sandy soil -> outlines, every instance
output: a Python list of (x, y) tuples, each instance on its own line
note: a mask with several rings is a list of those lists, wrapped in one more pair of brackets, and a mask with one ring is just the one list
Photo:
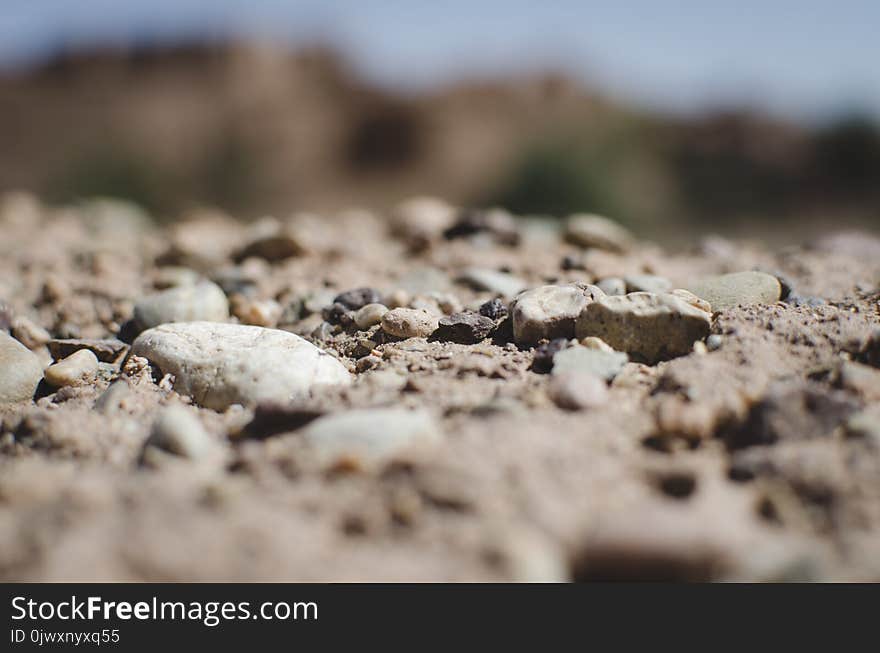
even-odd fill
[[(808, 244), (770, 250), (758, 243), (707, 238), (694, 250), (671, 253), (644, 242), (625, 256), (564, 244), (552, 224), (524, 222), (517, 227), (518, 239), (488, 230), (467, 237), (435, 238), (415, 249), (391, 234), (386, 217), (356, 211), (329, 219), (301, 216), (294, 221), (303, 253), (278, 260), (234, 255), (253, 228), (214, 216), (185, 226), (158, 228), (125, 205), (95, 204), (50, 210), (21, 197), (7, 199), (0, 213), (0, 299), (6, 300), (1, 322), (48, 364), (53, 360), (44, 338), (124, 338), (135, 301), (190, 269), (223, 282), (238, 319), (248, 320), (254, 301), (275, 299), (283, 310), (277, 326), (305, 336), (343, 361), (355, 377), (351, 388), (321, 391), (277, 419), (273, 429), (254, 423), (252, 410), (234, 407), (220, 413), (191, 405), (147, 366), (119, 358), (88, 383), (56, 389), (41, 383), (34, 402), (3, 408), (0, 425), (0, 580), (509, 581), (628, 579), (721, 580), (880, 580), (880, 339), (870, 340), (880, 321), (880, 240), (868, 234), (834, 234)], [(548, 396), (549, 375), (531, 370), (533, 351), (496, 338), (473, 344), (374, 338), (372, 355), (362, 342), (371, 332), (321, 330), (321, 307), (338, 292), (368, 286), (387, 294), (401, 289), (422, 303), (474, 307), (494, 296), (456, 281), (463, 267), (472, 265), (511, 272), (533, 286), (648, 272), (670, 278), (676, 286), (707, 274), (756, 269), (782, 277), (787, 297), (778, 303), (734, 308), (713, 315), (712, 333), (722, 336), (720, 346), (650, 366), (629, 362), (611, 384), (607, 403), (584, 411), (562, 411)], [(407, 451), (375, 469), (326, 468), (304, 444), (296, 428), (316, 414), (374, 406), (420, 407), (430, 412), (444, 435), (440, 445)], [(170, 455), (146, 466), (140, 455), (158, 410), (169, 403), (187, 405), (223, 450), (222, 461), (205, 463)], [(374, 367), (357, 363), (375, 354)]]

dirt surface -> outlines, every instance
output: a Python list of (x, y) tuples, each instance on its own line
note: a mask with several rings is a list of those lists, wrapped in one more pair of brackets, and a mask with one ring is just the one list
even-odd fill
[[(880, 336), (880, 240), (868, 234), (831, 234), (814, 243), (770, 251), (759, 243), (706, 238), (697, 249), (674, 254), (642, 241), (625, 255), (564, 243), (554, 223), (521, 221), (503, 229), (492, 222), (411, 237), (383, 216), (360, 211), (329, 217), (295, 216), (285, 238), (254, 240), (261, 227), (207, 214), (161, 229), (129, 206), (104, 202), (51, 210), (24, 196), (9, 196), (0, 210), (0, 324), (49, 365), (53, 359), (47, 339), (131, 339), (135, 301), (198, 273), (224, 287), (235, 320), (280, 328), (303, 336), (344, 363), (354, 379), (349, 387), (316, 389), (310, 397), (287, 407), (232, 406), (221, 413), (196, 406), (143, 359), (92, 344), (102, 362), (90, 380), (56, 389), (42, 381), (33, 401), (6, 406), (0, 414), (0, 580), (269, 581), (495, 581), (645, 579), (702, 580), (880, 580)], [(707, 344), (699, 342), (692, 353), (651, 366), (629, 361), (611, 383), (602, 403), (578, 411), (557, 408), (548, 389), (554, 376), (531, 369), (536, 349), (517, 346), (503, 328), (475, 344), (386, 336), (378, 325), (362, 330), (328, 309), (337, 293), (372, 287), (384, 300), (446, 313), (478, 308), (496, 295), (457, 280), (469, 265), (509, 273), (531, 287), (646, 273), (664, 276), (677, 288), (706, 275), (745, 270), (764, 270), (783, 280), (783, 300), (715, 312)], [(442, 434), (439, 441), (402, 450), (378, 465), (326, 464), (300, 435), (315, 416), (376, 406), (424, 409)], [(197, 460), (166, 453), (146, 460), (143, 449), (159, 412), (168, 405), (181, 405), (199, 420), (221, 454)], [(55, 343), (56, 356), (71, 353)]]

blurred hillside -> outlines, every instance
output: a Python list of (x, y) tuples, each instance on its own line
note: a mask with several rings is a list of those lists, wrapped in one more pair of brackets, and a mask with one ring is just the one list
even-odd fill
[(722, 111), (689, 119), (614, 105), (596, 92), (556, 75), (462, 82), (418, 94), (395, 93), (362, 82), (333, 51), (316, 49), (294, 52), (250, 43), (79, 52), (59, 56), (42, 66), (0, 78), (0, 190), (29, 189), (58, 202), (101, 194), (130, 198), (166, 218), (194, 204), (212, 204), (246, 217), (297, 210), (330, 210), (359, 205), (384, 208), (409, 195), (434, 194), (462, 204), (499, 204), (517, 212), (560, 215), (580, 210), (607, 212), (647, 233), (698, 222), (722, 232), (746, 223), (822, 220), (880, 225), (880, 130), (868, 120), (855, 116), (808, 128), (740, 111)]

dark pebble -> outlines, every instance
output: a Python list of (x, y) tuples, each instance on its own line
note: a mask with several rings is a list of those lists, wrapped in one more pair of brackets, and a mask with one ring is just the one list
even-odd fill
[(483, 315), (471, 312), (463, 312), (440, 318), (439, 326), (432, 336), (432, 340), (454, 342), (462, 344), (473, 344), (479, 342), (489, 336), (496, 326), (493, 320)]
[(263, 439), (281, 433), (294, 431), (306, 425), (323, 414), (321, 411), (293, 406), (273, 404), (261, 404), (256, 407), (253, 419), (245, 428), (243, 434), (247, 437), (257, 439)]
[(339, 324), (344, 328), (346, 328), (354, 323), (354, 319), (353, 312), (344, 305), (340, 303), (335, 303), (330, 306), (322, 309), (322, 316), (325, 321), (333, 325)]
[(368, 304), (382, 302), (381, 294), (377, 290), (367, 287), (349, 290), (341, 293), (334, 298), (334, 303), (339, 304), (350, 310), (357, 310)]
[(508, 314), (508, 309), (506, 304), (498, 298), (495, 298), (486, 302), (479, 307), (479, 311), (480, 315), (484, 316), (494, 321), (497, 321), (505, 318)]
[(559, 338), (540, 345), (535, 350), (531, 368), (533, 372), (545, 374), (551, 372), (553, 365), (553, 358), (556, 353), (566, 348), (568, 344), (568, 340), (563, 338)]
[(457, 222), (444, 231), (443, 235), (448, 240), (469, 237), (479, 233), (490, 233), (498, 243), (506, 245), (518, 245), (520, 238), (516, 224), (506, 213), (489, 210), (465, 209), (460, 214)]

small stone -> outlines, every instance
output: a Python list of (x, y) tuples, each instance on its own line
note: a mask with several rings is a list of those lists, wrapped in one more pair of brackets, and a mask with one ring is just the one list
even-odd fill
[(595, 286), (580, 284), (571, 284), (564, 286), (543, 286), (524, 292), (518, 296), (512, 305), (513, 330), (516, 343), (522, 345), (533, 345), (542, 339), (573, 338), (575, 329), (575, 321), (586, 306), (597, 298), (605, 296), (603, 292)]
[(283, 312), (281, 305), (276, 301), (271, 299), (261, 300), (250, 300), (240, 296), (236, 296), (237, 301), (233, 301), (233, 314), (244, 324), (267, 327), (276, 327)]
[(301, 431), (302, 438), (309, 443), (325, 466), (349, 466), (357, 468), (369, 468), (387, 461), (408, 449), (419, 446), (432, 446), (441, 441), (442, 437), (437, 425), (429, 413), (422, 411), (410, 411), (403, 408), (353, 410), (327, 415), (316, 420)]
[(268, 218), (259, 221), (250, 227), (249, 242), (235, 254), (235, 260), (241, 261), (250, 257), (261, 258), (271, 262), (279, 261), (306, 253), (307, 248), (290, 225), (285, 225), (272, 218)]
[(494, 298), (482, 304), (479, 308), (479, 313), (484, 316), (496, 322), (505, 318), (508, 316), (508, 309), (506, 304), (501, 300), (497, 298)]
[(670, 358), (690, 354), (694, 342), (703, 339), (708, 335), (712, 318), (705, 312), (672, 295), (666, 294), (633, 293), (623, 296), (605, 297), (589, 303), (577, 319), (576, 330), (577, 337), (598, 336), (616, 350), (626, 352), (637, 361), (651, 364)]
[(433, 338), (437, 340), (466, 344), (474, 344), (488, 337), (495, 328), (495, 322), (487, 317), (473, 312), (461, 312), (440, 319), (438, 329), (433, 333)]
[(98, 360), (94, 353), (87, 349), (81, 349), (62, 360), (50, 366), (45, 370), (44, 377), (50, 385), (57, 388), (82, 384), (96, 377), (98, 370)]
[(128, 345), (119, 339), (52, 339), (47, 344), (50, 353), (56, 361), (70, 356), (77, 351), (85, 349), (90, 351), (96, 356), (98, 361), (106, 363), (115, 363), (128, 351)]
[(693, 352), (697, 355), (705, 355), (708, 351), (707, 345), (702, 341), (697, 341), (693, 343)]
[(605, 382), (593, 374), (573, 370), (553, 375), (548, 386), (548, 395), (557, 406), (565, 410), (579, 410), (601, 406), (607, 403), (609, 393)]
[(322, 309), (322, 316), (325, 321), (332, 325), (339, 325), (347, 327), (354, 323), (354, 312), (349, 310), (344, 305), (335, 303)]
[(12, 336), (26, 347), (31, 350), (37, 349), (47, 344), (52, 338), (48, 331), (28, 318), (23, 316), (14, 318), (11, 331)]
[(589, 336), (580, 340), (580, 344), (588, 349), (609, 352), (614, 352), (614, 349), (600, 338), (593, 336)]
[(478, 209), (467, 209), (460, 212), (458, 219), (454, 224), (445, 230), (443, 234), (445, 238), (450, 239), (468, 237), (483, 233), (491, 235), (497, 243), (508, 245), (517, 245), (520, 241), (520, 236), (516, 219), (508, 212), (502, 209), (495, 208), (486, 210)]
[(360, 330), (366, 330), (375, 325), (381, 323), (382, 318), (389, 310), (386, 306), (380, 303), (370, 303), (360, 308), (355, 314), (354, 319), (357, 326)]
[(150, 435), (145, 444), (145, 450), (151, 447), (155, 447), (169, 453), (193, 460), (203, 458), (215, 448), (215, 443), (203, 427), (201, 422), (192, 411), (180, 405), (172, 405), (162, 409), (152, 426)]
[(604, 279), (603, 279), (596, 284), (600, 289), (608, 295), (613, 296), (626, 294), (627, 290), (627, 284), (624, 279), (617, 277), (609, 277)]
[(577, 214), (567, 218), (564, 234), (567, 241), (578, 246), (601, 249), (617, 253), (624, 253), (632, 248), (634, 240), (630, 232), (616, 222), (601, 216), (590, 214)]
[(0, 332), (0, 405), (17, 403), (31, 400), (43, 376), (43, 371), (38, 357), (20, 342), (4, 332)]
[(347, 385), (352, 381), (349, 373), (341, 362), (302, 338), (286, 331), (236, 324), (204, 322), (165, 324), (142, 333), (132, 345), (132, 354), (146, 358), (164, 374), (174, 376), (174, 391), (193, 398), (198, 405), (221, 411), (236, 403), (246, 406), (268, 401), (288, 402), (307, 396), (314, 387), (325, 385)]
[(358, 360), (356, 364), (356, 372), (361, 373), (373, 369), (381, 365), (382, 361), (379, 357), (373, 355), (369, 355)]
[(134, 312), (134, 319), (138, 327), (143, 330), (167, 323), (196, 321), (225, 322), (229, 317), (229, 306), (226, 296), (221, 288), (212, 282), (205, 281), (189, 286), (180, 286), (145, 296), (135, 303)]
[(540, 344), (534, 351), (531, 370), (537, 373), (542, 374), (549, 373), (553, 367), (555, 355), (570, 345), (566, 338), (559, 338), (548, 342)]
[(454, 223), (458, 212), (456, 208), (441, 200), (430, 197), (417, 197), (405, 201), (397, 206), (391, 217), (391, 225), (392, 233), (405, 242), (411, 250), (418, 251), (425, 249), (447, 229)]
[(439, 324), (437, 316), (421, 310), (402, 308), (398, 308), (389, 311), (383, 315), (381, 322), (382, 328), (386, 333), (399, 338), (428, 337), (436, 330)]
[(381, 303), (390, 309), (396, 308), (407, 307), (411, 299), (411, 294), (407, 291), (403, 289), (396, 289), (386, 295)]
[(369, 304), (381, 304), (382, 298), (381, 294), (373, 288), (364, 287), (346, 291), (337, 295), (333, 300), (334, 303), (340, 304), (349, 310), (357, 310)]
[(780, 300), (781, 294), (781, 285), (776, 277), (762, 272), (746, 271), (707, 278), (690, 285), (687, 289), (704, 300), (708, 301), (714, 311), (724, 311), (739, 305), (760, 304), (771, 304)]
[(624, 279), (626, 286), (627, 292), (644, 292), (661, 293), (666, 292), (672, 289), (672, 283), (667, 279), (661, 276), (644, 274), (626, 276)]
[(527, 284), (522, 280), (507, 273), (489, 269), (472, 267), (464, 270), (459, 280), (478, 290), (491, 292), (500, 296), (510, 298), (514, 297), (527, 288)]
[(706, 342), (707, 349), (710, 351), (716, 351), (722, 346), (723, 342), (723, 336), (716, 334), (712, 334), (707, 337)]
[(668, 292), (668, 294), (675, 296), (698, 309), (711, 315), (712, 313), (712, 307), (710, 303), (687, 290), (681, 289), (673, 289)]
[(577, 346), (564, 349), (554, 355), (552, 374), (585, 373), (611, 382), (629, 360), (627, 353), (614, 351), (605, 351), (598, 349), (589, 349), (585, 347)]

